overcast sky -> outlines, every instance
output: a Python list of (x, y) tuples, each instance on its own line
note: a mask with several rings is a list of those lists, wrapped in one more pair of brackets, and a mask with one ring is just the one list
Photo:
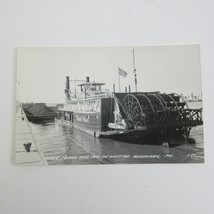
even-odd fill
[[(65, 77), (69, 75), (71, 79), (85, 79), (87, 75), (92, 80), (107, 83), (104, 87), (112, 91), (114, 82), (116, 85), (116, 90), (118, 90), (118, 66), (128, 73), (126, 78), (120, 76), (121, 88), (124, 91), (125, 86), (131, 85), (132, 92), (134, 89), (133, 59), (132, 50), (134, 47), (138, 84), (138, 91), (159, 91), (163, 93), (171, 93), (173, 92), (186, 95), (193, 93), (197, 95), (201, 94), (200, 50), (199, 45), (181, 45), (177, 46), (155, 46), (133, 47), (76, 48), (17, 48), (17, 98), (23, 102), (44, 102), (51, 103), (64, 102), (65, 98), (64, 92), (65, 86)], [(72, 85), (71, 89), (74, 89), (74, 85)]]

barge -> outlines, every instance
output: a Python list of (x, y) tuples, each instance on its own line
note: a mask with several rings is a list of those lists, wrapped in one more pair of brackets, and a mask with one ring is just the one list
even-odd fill
[(45, 122), (54, 121), (54, 120), (57, 115), (57, 113), (52, 110), (45, 105), (45, 103), (35, 103), (37, 104), (31, 104), (30, 106), (26, 105), (23, 105), (23, 109), (29, 121), (36, 123), (41, 123)]

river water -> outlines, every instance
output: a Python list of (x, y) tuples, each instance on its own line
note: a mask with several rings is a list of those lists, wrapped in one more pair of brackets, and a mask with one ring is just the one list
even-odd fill
[[(107, 139), (99, 139), (75, 129), (68, 127), (61, 126), (57, 123), (51, 122), (53, 123), (48, 123), (40, 124), (30, 123), (33, 134), (43, 153), (48, 162), (49, 165), (60, 165), (83, 164), (124, 164), (147, 163), (204, 163), (204, 151), (203, 130), (203, 126), (197, 126), (191, 130), (190, 137), (195, 139), (196, 143), (194, 144), (190, 144), (183, 142), (178, 146), (171, 148), (165, 147), (161, 145), (149, 145), (133, 144)], [(189, 108), (200, 108), (202, 103), (189, 103)]]

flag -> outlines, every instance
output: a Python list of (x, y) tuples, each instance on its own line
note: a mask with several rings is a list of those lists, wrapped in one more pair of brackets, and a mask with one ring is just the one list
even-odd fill
[(125, 77), (127, 76), (127, 73), (119, 67), (118, 68), (118, 75)]

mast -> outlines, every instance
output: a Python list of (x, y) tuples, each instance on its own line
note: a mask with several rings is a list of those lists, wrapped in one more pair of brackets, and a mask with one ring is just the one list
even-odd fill
[(135, 82), (135, 90), (137, 93), (137, 76), (135, 64), (135, 53), (133, 48), (133, 70)]
[(74, 82), (75, 80), (75, 96), (74, 94), (75, 98), (77, 93), (76, 86), (76, 76)]
[(118, 78), (119, 88), (119, 92), (121, 92), (120, 83), (120, 78), (119, 69), (119, 65), (118, 68)]

